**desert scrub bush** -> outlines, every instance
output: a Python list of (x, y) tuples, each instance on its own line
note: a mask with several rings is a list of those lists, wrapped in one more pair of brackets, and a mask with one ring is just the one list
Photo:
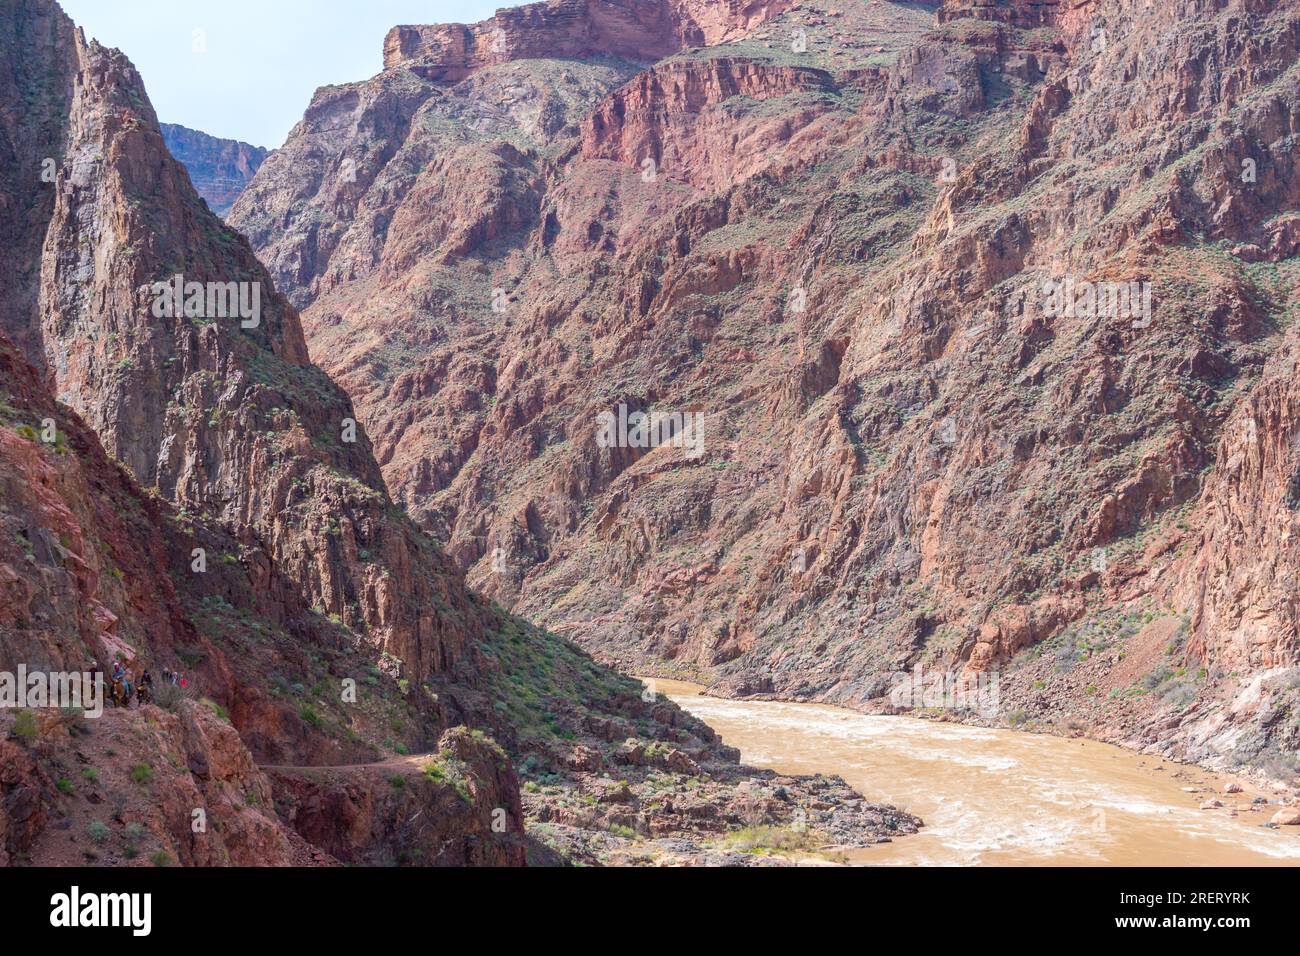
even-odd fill
[(762, 854), (777, 851), (785, 851), (809, 849), (815, 846), (818, 842), (812, 832), (769, 826), (761, 826), (747, 828), (729, 833), (724, 839), (724, 843), (730, 848), (742, 853)]
[(67, 795), (71, 795), (75, 793), (75, 787), (70, 779), (66, 777), (60, 777), (56, 782), (56, 787), (60, 793)]
[(468, 779), (464, 765), (459, 761), (452, 758), (447, 758), (424, 766), (425, 777), (436, 783), (452, 786), (463, 801), (472, 805), (473, 799), (470, 791)]
[(155, 867), (164, 868), (171, 866), (173, 862), (172, 857), (165, 851), (160, 850), (151, 857), (151, 861)]
[(131, 769), (130, 774), (132, 781), (139, 785), (144, 785), (152, 781), (154, 776), (154, 772), (148, 764), (142, 763), (134, 765)]
[(89, 736), (91, 732), (85, 719), (84, 710), (81, 708), (68, 706), (60, 709), (58, 719), (59, 725), (65, 729), (71, 737)]
[(1186, 709), (1197, 697), (1197, 689), (1194, 683), (1186, 681), (1179, 681), (1170, 684), (1162, 689), (1160, 693), (1160, 699), (1166, 704), (1179, 711)]
[(229, 713), (222, 705), (208, 698), (202, 698), (199, 702), (225, 723), (230, 723)]
[(1174, 676), (1174, 671), (1166, 665), (1161, 664), (1142, 679), (1142, 685), (1143, 689), (1150, 691), (1154, 690), (1169, 680)]
[(193, 699), (194, 695), (192, 688), (183, 688), (166, 682), (155, 684), (153, 695), (153, 701), (159, 707), (170, 712), (175, 712), (179, 707), (182, 701), (189, 699)]
[(99, 773), (97, 769), (92, 767), (88, 767), (82, 770), (82, 776), (87, 780), (93, 783), (98, 781), (99, 777)]
[(10, 735), (28, 744), (37, 737), (37, 726), (36, 715), (31, 711), (25, 710), (19, 712), (15, 717), (13, 724), (10, 730)]
[(109, 837), (111, 832), (109, 827), (102, 822), (96, 820), (88, 824), (87, 829), (87, 835), (92, 842), (98, 845), (104, 843)]
[(406, 784), (405, 778), (399, 774), (394, 774), (389, 779), (389, 783), (394, 790), (403, 790)]

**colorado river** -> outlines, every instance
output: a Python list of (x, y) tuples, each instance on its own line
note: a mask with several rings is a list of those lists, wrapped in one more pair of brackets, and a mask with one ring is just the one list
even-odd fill
[[(900, 717), (875, 716), (814, 704), (731, 701), (701, 696), (697, 686), (659, 679), (654, 687), (715, 729), (727, 744), (739, 748), (746, 763), (788, 774), (837, 774), (872, 801), (890, 803), (923, 817), (926, 826), (919, 834), (848, 854), (854, 863), (900, 865), (1300, 865), (1300, 827), (1263, 828), (1278, 808), (1275, 797), (1238, 780), (1245, 792), (1229, 794), (1224, 789), (1235, 778), (1098, 743)], [(1200, 810), (1201, 802), (1220, 799), (1223, 809)], [(1272, 804), (1252, 807), (1251, 799), (1264, 794)]]

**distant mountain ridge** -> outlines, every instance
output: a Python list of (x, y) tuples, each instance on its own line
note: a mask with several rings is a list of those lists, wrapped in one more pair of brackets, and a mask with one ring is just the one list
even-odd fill
[(239, 141), (219, 138), (181, 125), (160, 123), (166, 147), (186, 168), (196, 190), (216, 214), (224, 216), (242, 193), (271, 151)]

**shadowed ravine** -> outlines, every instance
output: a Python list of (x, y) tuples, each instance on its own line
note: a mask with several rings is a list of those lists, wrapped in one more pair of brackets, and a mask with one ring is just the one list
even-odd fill
[[(654, 687), (720, 733), (725, 743), (741, 749), (743, 762), (787, 773), (838, 773), (854, 788), (919, 815), (927, 824), (918, 835), (847, 854), (855, 863), (901, 865), (1295, 865), (1300, 859), (1300, 836), (1291, 828), (1268, 829), (1264, 825), (1279, 807), (1250, 803), (1263, 792), (1238, 779), (1243, 793), (1224, 794), (1232, 777), (1090, 741), (981, 728), (901, 717), (874, 716), (813, 704), (724, 700), (703, 696), (695, 685), (659, 680)], [(1221, 799), (1223, 809), (1200, 810), (1202, 801)]]

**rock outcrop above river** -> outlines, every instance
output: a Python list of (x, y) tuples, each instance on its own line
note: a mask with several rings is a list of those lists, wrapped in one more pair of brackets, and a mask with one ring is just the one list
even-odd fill
[[(302, 314), (309, 347), (354, 399), (393, 494), (484, 592), (623, 666), (704, 677), (721, 690), (876, 706), (913, 666), (1001, 677), (1004, 719), (1088, 733), (1287, 778), (1296, 772), (1296, 559), (1290, 544), (1296, 437), (1288, 407), (1298, 178), (1292, 158), (1300, 4), (1241, 0), (900, 4), (862, 0), (809, 0), (733, 16), (685, 37), (680, 4), (562, 3), (523, 8), (474, 27), (403, 27), (390, 35), (381, 76), (320, 91), (288, 144), (265, 164), (231, 215)], [(669, 441), (601, 442), (601, 415), (669, 415)], [(640, 59), (592, 24), (670, 12)], [(702, 421), (697, 447), (679, 425)]]

